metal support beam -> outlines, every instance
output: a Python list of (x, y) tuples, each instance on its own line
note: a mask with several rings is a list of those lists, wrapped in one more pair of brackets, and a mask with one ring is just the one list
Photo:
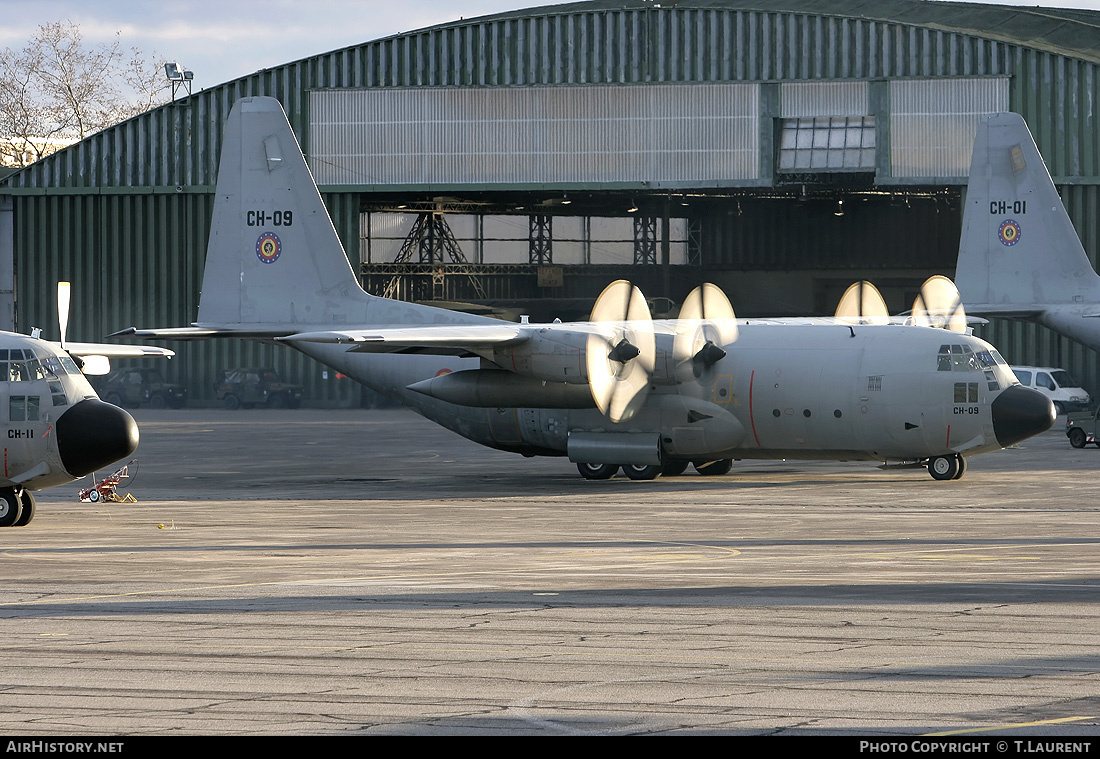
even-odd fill
[(702, 221), (699, 218), (691, 217), (686, 220), (687, 232), (687, 239), (686, 264), (692, 266), (698, 266), (702, 265), (702, 249), (703, 227)]
[[(420, 263), (432, 266), (432, 300), (447, 299), (446, 277), (448, 264), (469, 264), (441, 211), (419, 213), (394, 262), (402, 265), (411, 263), (415, 252)], [(383, 293), (384, 297), (395, 298), (401, 289), (400, 275), (395, 275), (387, 285)], [(485, 293), (479, 280), (472, 274), (467, 274), (477, 298), (485, 299)]]
[(552, 216), (546, 215), (530, 215), (529, 220), (529, 264), (546, 265), (553, 263), (552, 252)]
[(634, 216), (634, 265), (644, 264), (657, 265), (657, 218), (652, 216)]

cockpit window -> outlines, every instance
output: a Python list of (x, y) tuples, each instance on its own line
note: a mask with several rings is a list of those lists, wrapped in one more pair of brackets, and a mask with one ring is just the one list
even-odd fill
[(1009, 369), (1007, 363), (994, 348), (976, 350), (965, 344), (945, 344), (940, 346), (937, 358), (937, 370), (957, 372), (982, 372), (987, 383), (988, 389), (992, 391), (1015, 383), (1016, 378)]
[(952, 344), (950, 345), (941, 345), (937, 358), (937, 371), (944, 371), (968, 372), (983, 369), (983, 362), (968, 345)]

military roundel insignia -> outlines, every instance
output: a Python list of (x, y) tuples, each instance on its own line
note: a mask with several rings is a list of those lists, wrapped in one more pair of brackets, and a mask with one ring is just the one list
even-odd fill
[(1015, 244), (1019, 241), (1021, 233), (1021, 229), (1018, 223), (1014, 220), (1009, 219), (1005, 221), (1000, 225), (999, 232), (999, 238), (1002, 243), (1007, 246), (1011, 246)]
[(278, 236), (272, 232), (266, 232), (258, 238), (256, 245), (256, 254), (261, 262), (267, 264), (274, 263), (279, 257), (281, 253), (281, 242)]

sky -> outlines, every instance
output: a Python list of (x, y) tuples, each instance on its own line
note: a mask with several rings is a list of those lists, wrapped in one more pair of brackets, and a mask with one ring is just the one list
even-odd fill
[[(558, 4), (541, 0), (259, 0), (0, 0), (0, 48), (21, 49), (41, 23), (69, 20), (77, 24), (88, 44), (109, 43), (119, 31), (123, 45), (175, 61), (194, 72), (196, 91), (287, 62), (411, 30), (452, 21), (525, 8)], [(1000, 0), (1007, 4), (1100, 10), (1100, 0)]]

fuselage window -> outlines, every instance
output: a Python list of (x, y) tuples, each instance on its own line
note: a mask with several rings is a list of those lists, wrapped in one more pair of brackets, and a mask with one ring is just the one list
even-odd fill
[(954, 403), (978, 403), (978, 383), (954, 383)]
[(52, 379), (48, 382), (52, 398), (52, 402), (54, 406), (62, 406), (67, 405), (68, 402), (64, 387), (60, 381), (56, 379)]
[(39, 419), (39, 410), (40, 400), (38, 396), (29, 396), (13, 395), (9, 397), (9, 418), (11, 422), (36, 421)]

